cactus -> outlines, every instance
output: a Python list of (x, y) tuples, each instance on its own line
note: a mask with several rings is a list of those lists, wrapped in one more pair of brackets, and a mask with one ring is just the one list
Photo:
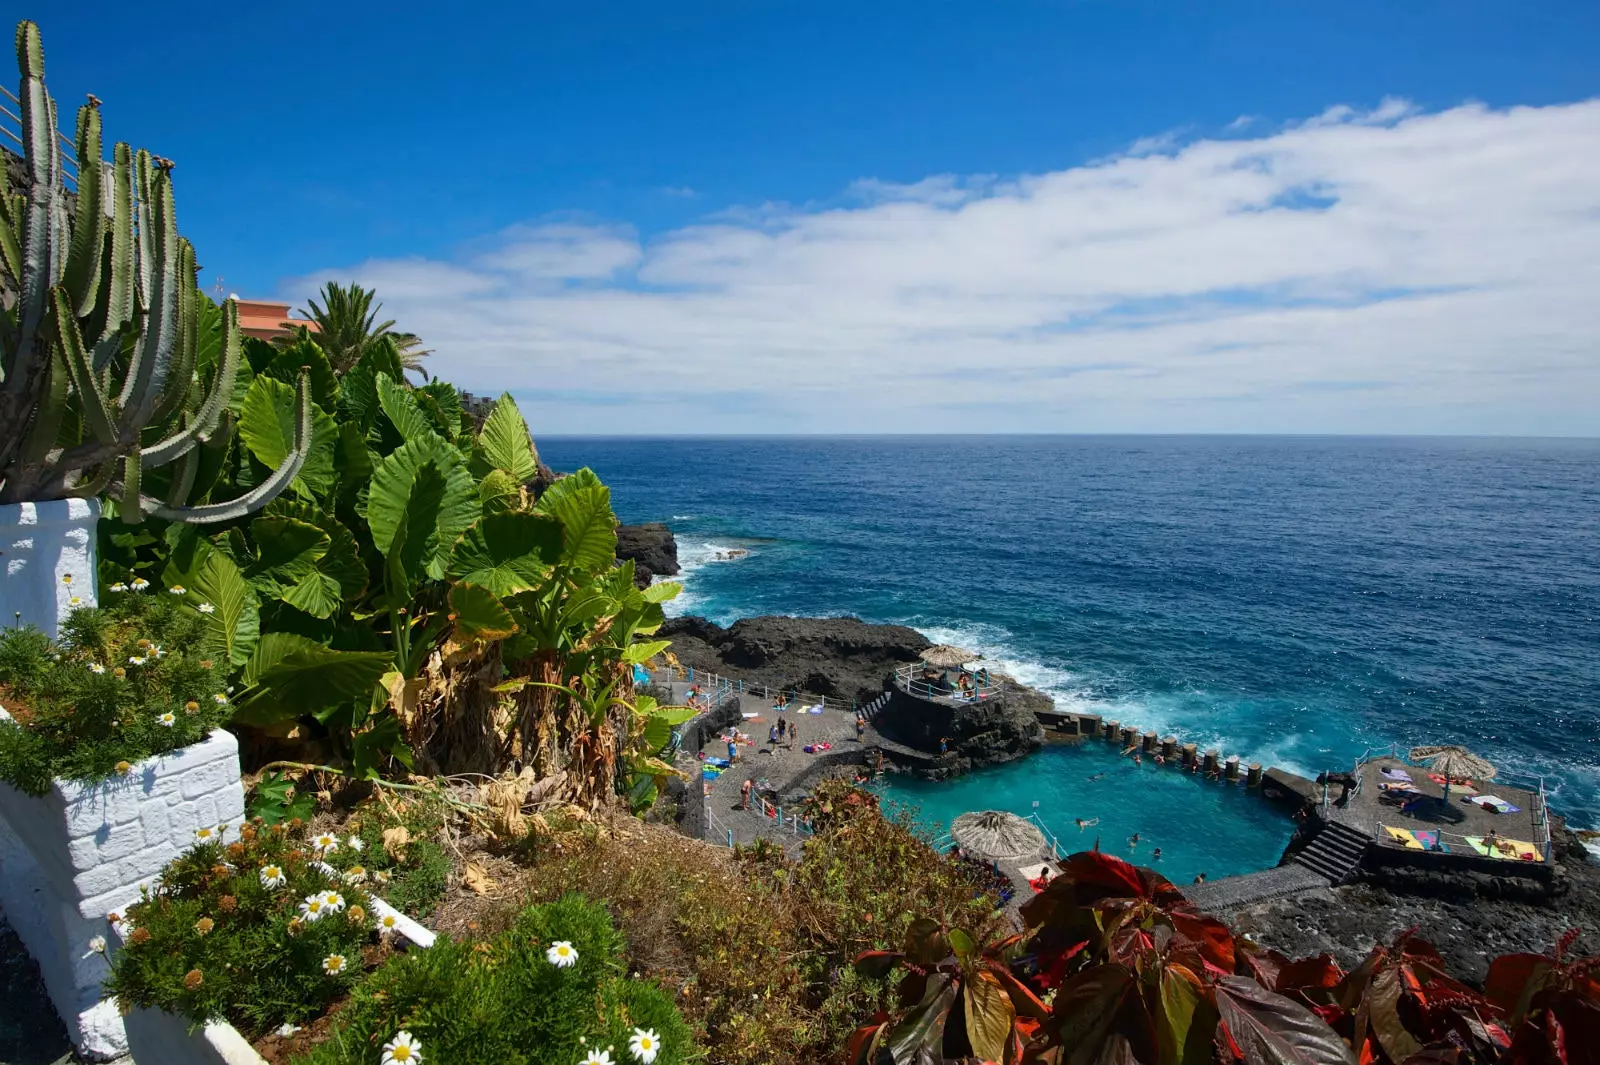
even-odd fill
[[(118, 143), (109, 164), (102, 157), (100, 103), (92, 96), (77, 114), (78, 205), (70, 217), (53, 100), (46, 91), (39, 28), (25, 19), (16, 34), (27, 192), (19, 197), (0, 194), (0, 279), (17, 292), (15, 307), (0, 316), (0, 503), (109, 494), (120, 500), (119, 513), (130, 524), (152, 515), (179, 522), (204, 523), (236, 519), (265, 505), (293, 482), (307, 458), (312, 430), (310, 386), (304, 373), (298, 383), (293, 451), (273, 473), (240, 499), (187, 507), (201, 447), (225, 446), (234, 426), (227, 407), (241, 358), (237, 305), (231, 298), (223, 307), (221, 348), (204, 381), (197, 365), (202, 320), (193, 247), (177, 233), (170, 162)], [(140, 492), (146, 472), (175, 463), (164, 501)]]

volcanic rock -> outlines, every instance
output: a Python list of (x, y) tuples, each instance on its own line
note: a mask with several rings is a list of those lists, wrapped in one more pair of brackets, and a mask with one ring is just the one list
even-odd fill
[(674, 576), (680, 572), (675, 539), (669, 527), (663, 523), (656, 522), (637, 525), (619, 525), (616, 530), (618, 540), (616, 554), (619, 560), (632, 560), (635, 565), (635, 582), (639, 588), (648, 587), (655, 576)]

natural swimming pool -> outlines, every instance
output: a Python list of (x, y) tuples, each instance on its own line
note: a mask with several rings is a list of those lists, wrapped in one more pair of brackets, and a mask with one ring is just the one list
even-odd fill
[[(1091, 849), (1098, 839), (1100, 850), (1155, 869), (1176, 883), (1186, 884), (1203, 871), (1209, 880), (1275, 867), (1294, 828), (1284, 812), (1242, 786), (1217, 783), (1148, 761), (1138, 766), (1105, 743), (1089, 742), (1074, 746), (1052, 746), (1016, 763), (983, 769), (949, 782), (928, 782), (892, 776), (881, 788), (889, 806), (912, 810), (921, 824), (935, 835), (945, 832), (954, 816), (973, 810), (999, 809), (1025, 816), (1035, 812), (1059, 840), (1064, 853)], [(1080, 830), (1074, 819), (1099, 822)], [(1161, 858), (1153, 860), (1154, 849), (1160, 847)], [(1130, 846), (1129, 839), (1137, 833), (1139, 842)]]

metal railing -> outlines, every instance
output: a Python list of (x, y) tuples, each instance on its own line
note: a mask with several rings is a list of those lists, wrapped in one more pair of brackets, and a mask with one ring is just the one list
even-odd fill
[(990, 698), (1000, 693), (1000, 686), (994, 682), (978, 683), (974, 680), (973, 688), (965, 689), (955, 687), (947, 689), (923, 679), (920, 675), (924, 667), (919, 664), (900, 666), (894, 672), (894, 684), (903, 691), (915, 697), (933, 700), (940, 699), (955, 702), (968, 702)]
[[(25, 146), (22, 137), (21, 102), (10, 90), (0, 85), (0, 94), (6, 102), (0, 104), (0, 134), (10, 143), (6, 147), (16, 146), (12, 150), (19, 155), (25, 154)], [(75, 191), (78, 183), (76, 169), (76, 146), (72, 139), (58, 129), (56, 134), (62, 147), (61, 158), (63, 179)]]

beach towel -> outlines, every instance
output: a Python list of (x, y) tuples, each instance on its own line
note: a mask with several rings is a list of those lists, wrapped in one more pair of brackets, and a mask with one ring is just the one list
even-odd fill
[(1383, 826), (1385, 832), (1392, 842), (1409, 849), (1422, 850), (1422, 846), (1414, 837), (1410, 830), (1389, 826)]
[(1412, 778), (1408, 771), (1401, 769), (1382, 768), (1379, 774), (1390, 780), (1405, 781), (1411, 782)]
[(1440, 843), (1438, 830), (1410, 830), (1410, 833), (1423, 850), (1436, 850), (1448, 853), (1448, 847)]
[(752, 712), (748, 712), (741, 715), (745, 720), (761, 720), (761, 717), (757, 714)]
[[(1457, 778), (1447, 781), (1452, 789), (1461, 790), (1476, 790), (1473, 782), (1469, 779)], [(1429, 773), (1428, 779), (1440, 785), (1446, 785), (1447, 779), (1441, 774)]]
[(712, 766), (704, 766), (702, 770), (703, 779), (715, 779), (720, 776), (724, 769)]
[(716, 768), (723, 769), (728, 768), (731, 764), (728, 759), (717, 757), (705, 757), (706, 763)]
[(1534, 844), (1523, 841), (1504, 839), (1497, 839), (1494, 847), (1487, 846), (1483, 837), (1469, 836), (1465, 840), (1471, 848), (1481, 856), (1498, 858), (1506, 860), (1541, 861), (1542, 857), (1539, 850)]
[(804, 745), (802, 749), (804, 753), (812, 754), (816, 753), (817, 747), (813, 744)]
[(1468, 797), (1465, 801), (1471, 804), (1502, 814), (1520, 812), (1520, 808), (1497, 796), (1491, 795), (1478, 795)]
[(1416, 788), (1414, 784), (1407, 782), (1405, 783), (1384, 783), (1380, 784), (1380, 788), (1385, 792), (1423, 794), (1420, 790)]

